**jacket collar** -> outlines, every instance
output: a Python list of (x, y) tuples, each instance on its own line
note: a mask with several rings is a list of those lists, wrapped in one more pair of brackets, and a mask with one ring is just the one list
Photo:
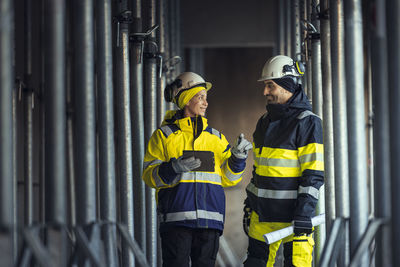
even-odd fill
[(184, 117), (183, 114), (183, 110), (171, 110), (167, 111), (163, 121), (162, 124), (163, 125), (169, 124), (173, 124), (177, 125), (180, 130), (193, 132), (194, 126), (195, 126), (200, 129), (197, 129), (201, 131), (202, 131), (206, 129), (208, 125), (207, 119), (205, 117), (199, 116), (197, 118), (197, 122), (195, 117)]

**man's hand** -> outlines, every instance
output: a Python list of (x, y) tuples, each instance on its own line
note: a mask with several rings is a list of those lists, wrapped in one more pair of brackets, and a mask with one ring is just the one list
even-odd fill
[(248, 151), (253, 148), (252, 144), (247, 140), (244, 138), (244, 134), (242, 132), (237, 139), (234, 146), (232, 147), (231, 152), (236, 158), (241, 159), (246, 159), (248, 156)]
[(294, 234), (295, 236), (304, 235), (304, 234), (308, 235), (312, 233), (312, 227), (313, 229), (311, 218), (298, 218), (300, 219), (295, 219), (293, 223), (294, 229)]
[(190, 157), (185, 159), (184, 160), (182, 156), (175, 160), (174, 160), (171, 162), (173, 170), (178, 174), (181, 173), (188, 172), (199, 167), (200, 167), (201, 163), (200, 159), (198, 159), (194, 157)]

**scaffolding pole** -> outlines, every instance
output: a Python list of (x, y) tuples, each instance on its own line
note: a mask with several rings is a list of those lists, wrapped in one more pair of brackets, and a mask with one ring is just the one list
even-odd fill
[[(347, 95), (348, 119), (349, 170), (350, 184), (350, 193), (351, 197), (350, 204), (350, 253), (354, 253), (367, 227), (368, 221), (368, 201), (367, 178), (366, 129), (364, 91), (364, 60), (362, 16), (361, 4), (361, 0), (344, 1), (345, 27), (346, 74)], [(360, 266), (368, 266), (368, 251), (363, 253)]]
[[(146, 256), (146, 206), (145, 185), (142, 178), (144, 151), (144, 122), (143, 91), (143, 40), (136, 39), (133, 35), (130, 54), (131, 62), (130, 61), (131, 97), (132, 144), (133, 160), (133, 183), (135, 190), (134, 198), (135, 224), (135, 238), (138, 242), (140, 247)], [(141, 0), (133, 0), (132, 6), (133, 14), (133, 22), (131, 25), (131, 31), (133, 34), (142, 32), (142, 14), (141, 10), (142, 2)]]
[[(335, 189), (335, 197), (336, 201), (335, 205), (336, 217), (348, 219), (350, 215), (349, 184), (348, 163), (348, 148), (347, 121), (346, 90), (345, 61), (344, 23), (343, 0), (330, 0), (331, 43), (332, 84), (333, 110), (333, 121), (334, 147)], [(350, 254), (348, 224), (345, 228), (344, 238), (344, 242), (340, 247), (340, 254), (338, 266), (346, 266), (349, 264)]]
[[(128, 4), (127, 0), (118, 1), (118, 21), (117, 38), (118, 36), (116, 51), (116, 104), (117, 106), (116, 111), (118, 140), (117, 145), (118, 170), (119, 182), (120, 205), (121, 207), (120, 214), (122, 223), (127, 225), (130, 236), (134, 239), (134, 211), (132, 159), (131, 111), (130, 108), (130, 91), (129, 38), (129, 27), (128, 23), (131, 18), (131, 14), (128, 10)], [(130, 252), (126, 242), (122, 247), (122, 266), (135, 266), (135, 261), (134, 256)]]
[[(0, 227), (11, 229), (14, 221), (14, 205), (15, 188), (13, 178), (13, 145), (13, 97), (14, 77), (13, 66), (14, 44), (14, 23), (13, 0), (0, 0), (0, 18), (1, 22), (0, 31), (0, 203)], [(13, 266), (13, 247), (11, 230), (7, 233), (0, 232), (0, 244), (9, 248), (9, 250), (6, 249), (0, 253), (2, 257), (0, 263), (9, 266)]]
[(390, 168), (391, 172), (391, 213), (392, 217), (391, 222), (391, 233), (392, 241), (391, 245), (393, 261), (392, 266), (400, 266), (400, 245), (398, 241), (400, 237), (400, 204), (400, 196), (399, 192), (400, 188), (400, 170), (398, 167), (400, 164), (400, 125), (399, 121), (400, 113), (400, 107), (397, 102), (400, 98), (400, 77), (399, 73), (400, 69), (400, 54), (398, 50), (400, 46), (400, 35), (398, 25), (400, 25), (400, 2), (396, 0), (386, 0), (386, 14), (387, 32), (390, 36), (387, 49), (382, 51), (388, 51), (388, 76), (387, 78), (389, 82), (390, 126), (390, 152), (391, 164)]
[(329, 0), (322, 0), (320, 5), (321, 7), (320, 19), (321, 37), (321, 58), (322, 80), (323, 104), (323, 123), (324, 155), (325, 194), (325, 203), (326, 225), (327, 232), (328, 232), (335, 217), (335, 183), (334, 160), (333, 128), (333, 116), (332, 107), (333, 103), (332, 98), (332, 82), (331, 67), (330, 26), (328, 14), (329, 6)]
[[(321, 59), (321, 45), (319, 33), (320, 31), (320, 23), (318, 18), (317, 9), (317, 5), (319, 5), (319, 0), (312, 0), (311, 22), (314, 26), (317, 32), (313, 37), (311, 41), (312, 51), (311, 58), (312, 56), (312, 69), (313, 73), (312, 80), (312, 96), (313, 112), (317, 115), (323, 118), (322, 103), (322, 82)], [(323, 246), (325, 242), (326, 236), (326, 229), (324, 223), (317, 228), (315, 237), (316, 241), (315, 256), (317, 264), (321, 256)], [(317, 214), (325, 213), (325, 186), (323, 185), (319, 191), (319, 199), (317, 207)]]
[[(157, 67), (157, 59), (158, 47), (155, 41), (156, 39), (156, 33), (153, 31), (150, 36), (146, 40), (144, 49), (144, 102), (145, 144), (147, 145), (152, 133), (158, 128), (157, 121), (157, 86), (159, 78), (159, 71)], [(156, 211), (157, 209), (155, 199), (155, 190), (147, 186), (146, 189), (146, 220), (147, 224), (146, 228), (147, 238), (147, 257), (151, 267), (157, 266), (157, 238), (158, 234), (157, 225), (157, 216)], [(147, 3), (146, 9), (147, 11), (145, 24), (149, 28), (156, 24), (156, 0), (152, 0)]]
[[(114, 116), (113, 95), (114, 91), (113, 84), (113, 78), (112, 35), (112, 4), (111, 0), (102, 0), (97, 2), (96, 7), (96, 27), (97, 47), (96, 51), (97, 61), (97, 72), (98, 118), (98, 146), (100, 190), (100, 218), (105, 221), (112, 222), (116, 222), (116, 191), (115, 158), (114, 131)], [(118, 260), (116, 246), (116, 229), (115, 224), (104, 224), (102, 231), (106, 261), (106, 265), (111, 267), (118, 266)]]

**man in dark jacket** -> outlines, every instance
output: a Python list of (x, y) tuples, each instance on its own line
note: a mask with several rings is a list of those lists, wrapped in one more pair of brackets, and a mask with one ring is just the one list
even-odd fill
[[(248, 256), (244, 266), (273, 266), (278, 248), (283, 242), (284, 250), (285, 266), (311, 266), (314, 241), (312, 235), (313, 228), (311, 222), (318, 201), (319, 189), (323, 183), (323, 140), (321, 119), (311, 111), (309, 100), (302, 89), (299, 79), (304, 73), (304, 67), (299, 63), (286, 56), (279, 55), (271, 58), (266, 62), (260, 80), (265, 83), (264, 94), (267, 99), (266, 113), (259, 119), (253, 137), (254, 166), (253, 177), (247, 188), (246, 210), (250, 212)], [(263, 238), (264, 234), (292, 225), (294, 226), (294, 234), (270, 245), (266, 244)]]

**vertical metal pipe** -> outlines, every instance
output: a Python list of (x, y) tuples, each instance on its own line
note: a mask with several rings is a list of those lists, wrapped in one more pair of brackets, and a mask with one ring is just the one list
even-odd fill
[[(366, 143), (364, 93), (364, 82), (363, 35), (361, 1), (357, 0), (344, 1), (345, 23), (346, 74), (347, 92), (348, 120), (349, 167), (350, 187), (351, 200), (350, 201), (350, 245), (351, 253), (354, 252), (362, 236), (366, 229), (368, 221), (368, 205), (366, 153)], [(368, 266), (368, 252), (364, 253), (360, 266)]]
[(33, 194), (32, 190), (33, 180), (33, 157), (33, 150), (32, 111), (32, 90), (33, 90), (31, 82), (32, 68), (32, 9), (31, 0), (25, 0), (24, 15), (25, 20), (24, 27), (24, 40), (25, 46), (24, 52), (25, 56), (24, 71), (24, 81), (26, 89), (24, 93), (24, 185), (24, 217), (25, 225), (29, 225), (32, 223), (33, 201)]
[[(166, 60), (165, 56), (166, 46), (166, 40), (165, 36), (166, 34), (165, 11), (163, 7), (165, 0), (157, 0), (157, 5), (156, 9), (157, 17), (157, 23), (159, 26), (159, 30), (157, 36), (157, 42), (159, 46), (159, 52), (162, 58), (161, 64)], [(157, 89), (157, 123), (160, 125), (164, 117), (166, 109), (166, 102), (164, 99), (164, 89), (166, 85), (166, 77), (164, 73), (161, 73), (160, 81), (159, 81)], [(159, 68), (163, 68), (160, 64)]]
[(95, 151), (95, 121), (94, 76), (94, 49), (93, 10), (93, 0), (75, 0), (73, 3), (74, 16), (73, 20), (74, 42), (74, 78), (75, 82), (74, 86), (75, 90), (74, 97), (74, 123), (75, 158), (76, 184), (76, 208), (77, 224), (86, 225), (96, 220), (96, 177), (95, 166), (96, 162)]
[[(144, 67), (144, 104), (145, 140), (145, 144), (147, 144), (153, 132), (157, 127), (157, 86), (158, 76), (156, 59), (154, 56), (157, 51), (157, 47), (155, 43), (155, 35), (154, 31), (151, 37), (145, 46)], [(155, 196), (155, 190), (149, 187), (146, 187), (146, 195), (147, 239), (147, 256), (151, 266), (157, 266), (157, 222)], [(147, 25), (154, 25), (156, 16), (156, 4), (155, 0), (151, 0), (147, 9), (148, 13), (147, 16)]]
[(175, 44), (177, 53), (176, 55), (181, 57), (182, 61), (181, 64), (180, 64), (176, 66), (178, 76), (181, 72), (185, 71), (184, 56), (184, 49), (182, 45), (182, 33), (181, 16), (182, 18), (181, 9), (181, 0), (173, 0), (175, 12), (175, 17), (171, 18), (176, 21), (176, 26), (175, 24), (176, 29), (176, 33)]
[(292, 0), (290, 10), (291, 8), (291, 17), (292, 29), (291, 33), (292, 39), (292, 50), (291, 54), (293, 59), (300, 60), (301, 58), (301, 50), (300, 29), (300, 0)]
[[(73, 113), (73, 94), (74, 90), (73, 75), (73, 54), (69, 54), (66, 58), (66, 81), (67, 79), (66, 88), (67, 122), (67, 181), (67, 216), (68, 220), (67, 223), (72, 226), (76, 226), (76, 209), (75, 182), (75, 176), (74, 143), (74, 139), (73, 132), (74, 134)], [(66, 2), (66, 7), (67, 21), (66, 25), (67, 31), (66, 40), (67, 50), (72, 49), (73, 38), (73, 34), (71, 28), (72, 25), (71, 20), (71, 16), (72, 2)]]
[[(110, 222), (116, 222), (116, 199), (115, 168), (114, 124), (113, 93), (114, 92), (113, 83), (113, 79), (112, 36), (112, 7), (111, 0), (97, 1), (96, 8), (97, 14), (96, 18), (97, 44), (97, 80), (98, 112), (99, 163), (100, 189), (100, 219)], [(103, 228), (106, 262), (106, 266), (118, 266), (118, 261), (116, 247), (116, 228), (114, 224), (105, 224)]]
[(397, 102), (400, 98), (400, 77), (399, 73), (400, 69), (400, 54), (398, 50), (400, 46), (400, 37), (398, 25), (400, 25), (400, 2), (396, 0), (387, 0), (386, 13), (387, 32), (390, 36), (390, 40), (388, 43), (388, 70), (390, 107), (390, 136), (391, 180), (391, 211), (392, 221), (391, 219), (392, 253), (393, 259), (392, 266), (400, 266), (400, 245), (398, 241), (400, 238), (400, 204), (400, 196), (399, 192), (400, 188), (400, 170), (398, 167), (400, 164), (400, 142), (399, 138), (400, 134), (400, 125), (399, 121), (400, 113), (400, 107)]
[[(336, 201), (335, 205), (336, 217), (349, 218), (350, 214), (349, 186), (348, 157), (347, 114), (346, 98), (345, 53), (344, 48), (345, 44), (344, 35), (344, 23), (343, 0), (330, 0), (331, 48), (332, 77), (333, 115), (333, 124), (336, 126), (333, 128), (334, 138), (334, 146), (335, 188), (335, 197)], [(340, 266), (347, 266), (350, 258), (349, 251), (350, 250), (348, 236), (349, 236), (348, 227), (345, 227), (344, 245), (340, 247), (340, 258), (338, 264)]]
[[(27, 91), (24, 95), (24, 221), (25, 225), (31, 225), (33, 221), (33, 131), (32, 126), (33, 122), (32, 101), (32, 92)], [(26, 90), (30, 90), (29, 86)]]
[(13, 199), (14, 195), (13, 180), (13, 129), (12, 112), (14, 77), (13, 69), (14, 39), (14, 26), (13, 1), (9, 0), (0, 0), (0, 18), (1, 22), (0, 33), (0, 226), (11, 227), (13, 220)]
[[(324, 153), (325, 193), (326, 224), (327, 232), (329, 232), (332, 222), (335, 217), (335, 202), (334, 161), (333, 128), (332, 99), (332, 82), (331, 69), (330, 28), (329, 19), (323, 16), (321, 20), (321, 57), (322, 79), (323, 103), (323, 111)], [(327, 14), (329, 7), (329, 0), (321, 0), (321, 14)]]
[(66, 196), (65, 192), (66, 184), (66, 159), (65, 155), (66, 149), (66, 115), (65, 82), (65, 0), (58, 0), (56, 1), (45, 1), (45, 20), (45, 71), (44, 75), (45, 81), (45, 89), (44, 87), (45, 100), (45, 162), (46, 212), (46, 221), (55, 223), (66, 224)]
[(277, 26), (278, 24), (277, 31), (277, 40), (275, 54), (278, 55), (282, 55), (286, 54), (285, 51), (285, 18), (284, 14), (285, 10), (284, 7), (285, 1), (277, 1), (278, 3), (278, 7), (277, 13), (278, 11), (277, 22)]
[(286, 21), (285, 26), (285, 31), (286, 35), (285, 42), (285, 49), (287, 56), (291, 57), (292, 55), (292, 19), (291, 21), (292, 15), (291, 16), (292, 1), (290, 0), (284, 0), (286, 9), (285, 10), (285, 17)]
[[(323, 117), (322, 104), (322, 82), (321, 59), (321, 44), (320, 40), (318, 36), (314, 36), (311, 42), (312, 50), (312, 69), (313, 73), (312, 80), (312, 90), (313, 88), (312, 96), (313, 112), (322, 118)], [(316, 262), (318, 262), (321, 255), (322, 249), (325, 243), (326, 235), (325, 225), (320, 225), (316, 231), (316, 243), (315, 254)], [(311, 22), (315, 27), (318, 33), (320, 32), (320, 24), (317, 13), (316, 6), (319, 5), (319, 0), (312, 0)], [(319, 203), (318, 201), (317, 212), (318, 214), (325, 213), (325, 186), (320, 187)]]
[[(134, 199), (135, 221), (135, 238), (146, 255), (146, 206), (145, 185), (141, 177), (142, 176), (144, 152), (144, 134), (143, 99), (143, 60), (141, 57), (141, 53), (143, 48), (140, 41), (134, 40), (131, 49), (130, 58), (131, 56), (131, 65), (130, 69), (131, 73), (130, 77), (131, 81), (131, 110), (133, 150), (133, 185), (135, 189)], [(142, 14), (141, 10), (142, 0), (133, 0), (133, 22), (131, 25), (131, 32), (136, 33), (142, 32)]]
[[(120, 21), (119, 26), (119, 46), (116, 50), (116, 81), (117, 125), (118, 139), (117, 148), (118, 166), (121, 213), (121, 221), (128, 226), (128, 229), (131, 236), (134, 237), (134, 212), (132, 160), (132, 140), (131, 131), (130, 98), (129, 57), (129, 28), (127, 23)], [(126, 243), (122, 248), (122, 266), (134, 266), (135, 263), (133, 255), (129, 250), (129, 248)], [(127, 0), (118, 1), (118, 17), (123, 18), (125, 13), (128, 9), (128, 4)]]
[[(306, 38), (305, 43), (306, 41), (306, 66), (307, 84), (307, 88), (306, 93), (309, 99), (312, 100), (312, 79), (313, 75), (312, 62), (312, 58), (311, 53), (312, 49), (311, 44), (311, 40), (312, 36), (310, 32), (307, 32), (305, 38)], [(305, 19), (309, 22), (311, 22), (312, 10), (312, 0), (306, 0), (305, 7), (306, 11), (306, 15)]]
[[(389, 100), (388, 67), (387, 65), (388, 61), (386, 56), (382, 56), (382, 51), (387, 51), (386, 15), (385, 14), (386, 1), (383, 0), (379, 1), (374, 1), (376, 21), (371, 23), (371, 56), (373, 101), (374, 111), (374, 141), (375, 145), (374, 149), (375, 157), (375, 214), (376, 218), (384, 218), (389, 219), (391, 215), (390, 188), (390, 164), (389, 115), (389, 106), (387, 103)], [(391, 233), (389, 225), (384, 225), (382, 229), (378, 234), (376, 240), (377, 244), (376, 259), (375, 266), (392, 266)]]

